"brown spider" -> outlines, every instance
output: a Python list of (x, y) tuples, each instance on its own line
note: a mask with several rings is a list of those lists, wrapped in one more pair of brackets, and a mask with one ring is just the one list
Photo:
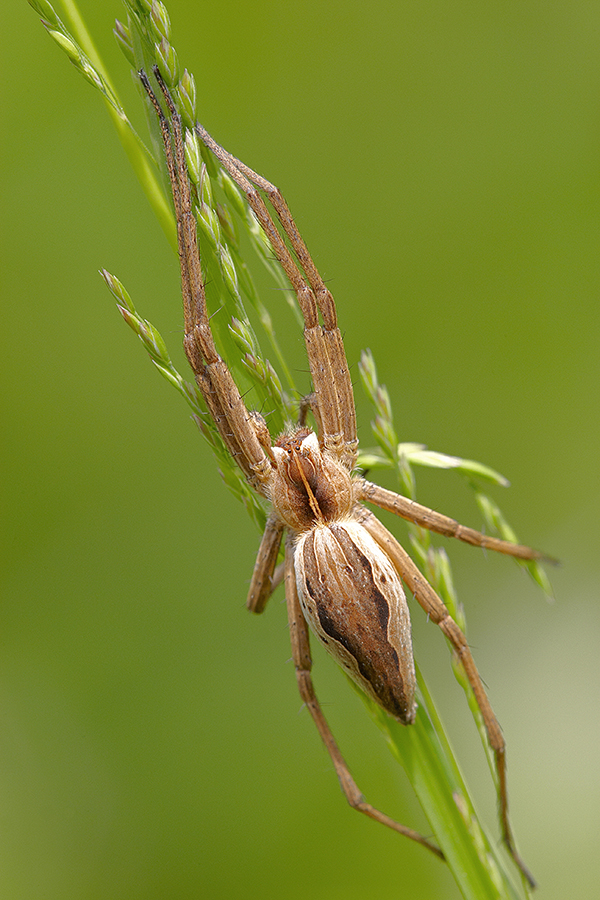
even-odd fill
[[(304, 320), (304, 337), (314, 392), (301, 403), (299, 427), (282, 435), (273, 443), (263, 417), (248, 410), (226, 365), (216, 349), (209, 322), (180, 118), (157, 67), (153, 70), (169, 111), (167, 119), (144, 71), (139, 76), (159, 118), (176, 215), (184, 312), (184, 348), (199, 388), (226, 447), (252, 487), (272, 504), (255, 565), (246, 605), (252, 612), (261, 613), (277, 582), (275, 569), (282, 538), (286, 532), (284, 576), (292, 649), (299, 690), (330, 755), (345, 796), (352, 807), (428, 848), (443, 859), (442, 851), (419, 833), (398, 823), (367, 803), (351, 776), (316, 697), (312, 680), (308, 625), (330, 653), (367, 694), (388, 713), (406, 726), (414, 722), (416, 687), (409, 615), (402, 582), (451, 642), (475, 695), (496, 760), (502, 835), (512, 858), (533, 887), (535, 883), (516, 850), (508, 818), (505, 743), (464, 635), (442, 601), (395, 538), (363, 504), (368, 502), (435, 532), (525, 560), (542, 558), (538, 551), (482, 534), (354, 474), (358, 443), (352, 385), (333, 298), (319, 274), (279, 190), (219, 146), (199, 123), (196, 133), (244, 193), (296, 295)], [(257, 189), (265, 191), (297, 259), (292, 256)], [(308, 409), (313, 413), (319, 431), (305, 426)]]

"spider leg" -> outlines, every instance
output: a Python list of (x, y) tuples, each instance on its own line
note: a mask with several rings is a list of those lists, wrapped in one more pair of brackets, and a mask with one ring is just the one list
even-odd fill
[(320, 418), (320, 414), (316, 395), (314, 392), (302, 397), (299, 404), (297, 424), (300, 427), (306, 427), (309, 410), (313, 415), (317, 423), (318, 429), (321, 433), (322, 429), (322, 424)]
[(310, 652), (308, 627), (301, 608), (296, 586), (292, 539), (288, 538), (286, 542), (285, 570), (286, 595), (292, 652), (300, 695), (308, 708), (332, 761), (343, 792), (351, 807), (427, 848), (442, 860), (444, 856), (439, 848), (417, 832), (397, 822), (367, 803), (353, 779), (325, 718), (315, 693), (311, 674), (312, 662)]
[(397, 515), (415, 524), (442, 535), (456, 538), (468, 544), (492, 550), (524, 560), (534, 560), (541, 559), (555, 564), (556, 560), (527, 546), (489, 536), (460, 524), (455, 520), (419, 504), (394, 492), (385, 489), (364, 479), (356, 479), (358, 499), (368, 502)]
[(252, 576), (247, 599), (247, 608), (254, 613), (262, 613), (270, 596), (280, 582), (281, 578), (277, 581), (275, 576), (277, 559), (281, 542), (284, 526), (280, 519), (274, 515), (270, 515), (267, 520)]
[(473, 691), (486, 728), (490, 745), (494, 754), (498, 779), (498, 794), (500, 822), (504, 841), (511, 856), (532, 888), (536, 882), (517, 852), (509, 820), (506, 769), (506, 748), (500, 725), (494, 714), (464, 634), (451, 617), (445, 605), (418, 569), (410, 557), (398, 542), (375, 516), (366, 509), (360, 512), (361, 523), (387, 554), (415, 598), (434, 623), (438, 625), (453, 647), (462, 665)]
[(259, 440), (255, 428), (235, 383), (225, 363), (218, 354), (211, 332), (197, 242), (196, 226), (186, 165), (181, 121), (168, 90), (156, 66), (153, 71), (165, 100), (169, 115), (167, 119), (145, 73), (141, 70), (140, 78), (159, 120), (174, 204), (177, 227), (184, 315), (184, 348), (199, 387), (225, 445), (248, 479), (263, 494), (272, 468)]
[[(304, 337), (314, 389), (317, 396), (323, 430), (320, 436), (323, 445), (342, 459), (350, 470), (354, 465), (357, 449), (357, 430), (352, 385), (341, 334), (338, 328), (336, 310), (332, 295), (325, 285), (312, 259), (283, 197), (277, 188), (220, 146), (198, 122), (196, 128), (197, 134), (244, 193), (295, 293), (305, 321)], [(276, 226), (258, 189), (266, 193), (294, 252), (295, 260)], [(319, 324), (319, 312), (324, 325)]]

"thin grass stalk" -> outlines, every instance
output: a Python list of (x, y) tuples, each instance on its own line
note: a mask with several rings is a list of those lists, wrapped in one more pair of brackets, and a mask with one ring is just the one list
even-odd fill
[[(252, 388), (271, 412), (275, 431), (284, 427), (293, 417), (298, 394), (272, 325), (270, 314), (258, 296), (238, 235), (243, 231), (279, 287), (288, 285), (254, 217), (236, 186), (199, 144), (192, 131), (196, 116), (195, 81), (186, 69), (182, 71), (171, 41), (171, 26), (165, 5), (154, 0), (125, 1), (125, 20), (116, 24), (115, 35), (129, 65), (135, 70), (159, 65), (186, 125), (186, 159), (195, 194), (199, 242), (207, 283), (208, 303), (212, 310), (224, 308), (229, 315), (216, 316), (215, 328), (222, 352), (243, 390)], [(400, 726), (361, 693), (370, 713), (384, 733), (392, 753), (407, 773), (462, 894), (467, 899), (498, 898), (514, 900), (529, 896), (525, 883), (516, 884), (511, 865), (482, 827), (433, 701), (419, 671), (419, 709), (414, 727)], [(80, 72), (102, 95), (130, 162), (171, 246), (176, 250), (176, 234), (164, 173), (158, 170), (156, 160), (162, 158), (155, 119), (149, 113), (148, 122), (155, 153), (153, 157), (133, 129), (74, 0), (62, 0), (69, 31), (47, 0), (28, 0), (41, 17), (44, 26)], [(206, 410), (200, 392), (175, 369), (159, 331), (141, 316), (120, 280), (103, 269), (102, 274), (127, 324), (137, 333), (157, 370), (183, 395), (214, 454), (226, 485), (244, 505), (259, 528), (264, 527), (265, 509), (232, 462)], [(367, 468), (395, 467), (404, 493), (414, 498), (416, 491), (414, 464), (459, 469), (475, 486), (480, 478), (502, 485), (503, 477), (481, 464), (431, 452), (418, 445), (401, 444), (396, 435), (389, 396), (378, 382), (374, 359), (367, 352), (361, 361), (362, 382), (376, 409), (373, 430), (379, 449), (362, 453), (359, 463)], [(412, 526), (410, 536), (417, 561), (464, 630), (464, 616), (455, 596), (446, 554), (433, 548), (430, 533)], [(477, 488), (479, 504), (493, 526), (505, 536), (511, 531), (498, 509)], [(282, 378), (264, 354), (245, 305), (253, 310), (264, 340), (271, 347)], [(466, 691), (485, 746), (487, 742), (481, 718), (458, 665), (454, 672)], [(544, 576), (529, 563), (532, 576), (545, 587)], [(300, 318), (294, 304), (290, 325), (297, 330)]]

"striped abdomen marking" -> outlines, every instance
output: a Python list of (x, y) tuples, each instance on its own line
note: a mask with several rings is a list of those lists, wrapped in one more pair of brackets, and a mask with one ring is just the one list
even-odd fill
[(393, 716), (406, 724), (411, 723), (415, 715), (415, 679), (409, 614), (403, 589), (396, 571), (382, 549), (358, 522), (350, 519), (329, 525), (316, 526), (299, 537), (295, 550), (295, 567), (298, 592), (304, 612), (311, 629), (348, 673), (374, 700)]

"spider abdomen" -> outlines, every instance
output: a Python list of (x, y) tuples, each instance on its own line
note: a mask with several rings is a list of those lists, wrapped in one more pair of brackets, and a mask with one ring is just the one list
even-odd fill
[(351, 518), (327, 525), (318, 525), (300, 535), (295, 546), (294, 564), (298, 593), (305, 616), (312, 630), (331, 654), (359, 686), (392, 716), (406, 724), (415, 720), (415, 678), (409, 613), (400, 579), (388, 557), (361, 524)]

